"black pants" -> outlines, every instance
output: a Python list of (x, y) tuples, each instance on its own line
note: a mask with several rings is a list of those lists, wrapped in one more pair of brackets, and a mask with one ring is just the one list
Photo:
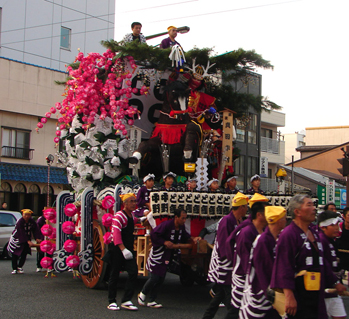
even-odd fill
[(21, 268), (24, 266), (26, 259), (28, 253), (30, 253), (30, 248), (27, 242), (26, 244), (25, 242), (23, 250), (20, 256), (13, 254), (12, 255), (12, 268), (13, 270), (17, 270), (17, 268)]
[(214, 318), (215, 315), (219, 308), (219, 305), (222, 301), (226, 307), (228, 311), (228, 315), (224, 318), (238, 319), (238, 313), (239, 309), (235, 309), (231, 304), (231, 285), (216, 284), (214, 287), (215, 296), (214, 296), (204, 314), (203, 319), (209, 319)]
[(150, 273), (150, 275), (147, 281), (143, 287), (142, 292), (144, 295), (148, 295), (149, 293), (149, 302), (152, 302), (156, 300), (158, 290), (161, 285), (164, 281), (165, 280), (165, 276), (162, 277), (157, 275), (153, 273)]
[(117, 285), (119, 276), (121, 270), (125, 270), (128, 274), (128, 278), (125, 286), (125, 290), (124, 295), (121, 302), (131, 301), (133, 296), (136, 284), (138, 272), (138, 269), (135, 257), (135, 253), (133, 259), (129, 260), (125, 260), (122, 253), (118, 247), (114, 246), (113, 247), (110, 253), (110, 257), (111, 268), (109, 280), (108, 285), (108, 299), (110, 303), (116, 302), (117, 289)]

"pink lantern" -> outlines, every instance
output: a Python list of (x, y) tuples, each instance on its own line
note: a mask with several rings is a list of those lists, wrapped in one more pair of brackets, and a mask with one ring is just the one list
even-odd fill
[(56, 213), (55, 209), (51, 208), (48, 208), (43, 211), (43, 213), (44, 217), (50, 221), (51, 221), (56, 218)]
[(47, 118), (43, 117), (42, 119), (41, 117), (41, 123), (45, 124), (46, 122), (47, 124)]
[(66, 263), (68, 266), (68, 267), (72, 268), (76, 268), (80, 263), (80, 261), (79, 257), (75, 255), (72, 255), (68, 257), (67, 256)]
[(67, 239), (69, 240), (66, 240), (64, 244), (64, 248), (67, 252), (71, 253), (74, 252), (77, 246), (77, 243), (73, 240)]
[(73, 234), (75, 230), (75, 226), (73, 222), (71, 221), (67, 221), (62, 224), (62, 228), (63, 232), (69, 235), (69, 234)]
[(55, 143), (59, 143), (59, 139), (60, 141), (59, 137), (55, 137), (54, 140)]
[(55, 250), (55, 245), (53, 244), (51, 249), (48, 251), (47, 252), (48, 255), (53, 255), (53, 254)]
[(105, 197), (102, 202), (102, 207), (106, 209), (107, 209), (111, 208), (114, 204), (115, 203), (115, 199), (111, 196), (109, 195)]
[(106, 232), (103, 237), (104, 241), (104, 243), (108, 245), (109, 244), (112, 242), (112, 236), (111, 232)]
[(40, 245), (40, 250), (43, 252), (47, 252), (52, 249), (53, 245), (51, 241), (47, 240), (45, 240), (41, 242)]
[(46, 224), (42, 226), (41, 231), (44, 236), (51, 236), (51, 235), (53, 231), (53, 227), (51, 225), (47, 224)]
[(43, 267), (41, 268), (52, 269), (53, 259), (50, 257), (45, 257), (40, 261), (40, 265)]
[(52, 228), (52, 233), (49, 237), (49, 239), (55, 239), (56, 237), (56, 228)]
[(71, 203), (72, 204), (67, 204), (64, 208), (64, 213), (69, 217), (70, 217), (74, 216), (77, 212), (78, 211), (75, 205)]
[(37, 126), (38, 128), (42, 128), (43, 127), (43, 123), (39, 122), (38, 122)]
[(105, 226), (103, 227), (109, 228), (112, 224), (113, 215), (109, 213), (107, 213), (103, 215), (102, 218), (102, 224)]

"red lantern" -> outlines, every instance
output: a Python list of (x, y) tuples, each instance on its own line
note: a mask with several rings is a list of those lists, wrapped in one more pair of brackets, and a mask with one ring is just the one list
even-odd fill
[(51, 225), (47, 224), (46, 224), (42, 226), (41, 231), (44, 236), (48, 236), (48, 237), (52, 235), (53, 229), (53, 227)]
[(50, 221), (54, 220), (56, 217), (56, 212), (54, 208), (48, 208), (43, 211), (43, 213), (44, 217)]
[(45, 257), (40, 261), (40, 265), (43, 267), (41, 268), (52, 269), (53, 259), (50, 257)]
[(72, 204), (67, 204), (64, 208), (64, 213), (69, 217), (70, 217), (74, 216), (77, 212), (78, 211), (75, 205), (71, 203)]
[(43, 252), (47, 252), (51, 250), (53, 246), (52, 242), (48, 240), (45, 240), (41, 242), (40, 245), (40, 250)]
[(72, 256), (67, 257), (66, 264), (69, 265), (67, 266), (71, 268), (75, 268), (80, 264), (80, 260), (79, 257), (75, 255), (70, 255)]
[(62, 224), (62, 231), (67, 234), (69, 235), (74, 233), (75, 229), (75, 226), (73, 222), (71, 221), (67, 221)]
[(70, 239), (66, 240), (64, 244), (64, 248), (67, 252), (71, 253), (74, 252), (77, 246), (77, 243), (73, 240), (68, 240)]
[(115, 199), (111, 196), (109, 195), (105, 197), (102, 202), (102, 207), (106, 209), (107, 209), (111, 208), (114, 204), (115, 203)]

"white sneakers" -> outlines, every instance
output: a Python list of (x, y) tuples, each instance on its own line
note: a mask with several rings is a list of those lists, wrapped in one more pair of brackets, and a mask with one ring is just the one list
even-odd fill
[(24, 272), (22, 268), (17, 268), (17, 270), (14, 270), (10, 273), (13, 274), (23, 274)]

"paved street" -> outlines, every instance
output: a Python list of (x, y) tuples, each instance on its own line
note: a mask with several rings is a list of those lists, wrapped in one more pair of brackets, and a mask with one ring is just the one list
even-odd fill
[[(72, 273), (67, 273), (58, 274), (56, 278), (44, 278), (44, 273), (35, 273), (36, 265), (34, 252), (28, 259), (24, 267), (25, 274), (11, 275), (11, 260), (0, 260), (0, 315), (1, 319), (36, 318), (54, 319), (59, 318), (111, 318), (120, 317), (125, 319), (130, 318), (147, 318), (151, 319), (166, 318), (176, 319), (191, 318), (201, 318), (206, 306), (210, 302), (209, 286), (204, 287), (196, 285), (189, 287), (182, 287), (177, 276), (169, 274), (159, 294), (158, 301), (165, 306), (161, 309), (153, 309), (142, 307), (136, 312), (122, 310), (114, 312), (107, 309), (107, 290), (101, 290), (87, 289), (79, 279), (73, 279)], [(140, 276), (137, 288), (137, 294), (145, 282), (146, 278)], [(221, 308), (215, 318), (224, 318), (226, 311)], [(345, 297), (346, 311), (349, 313), (349, 297)], [(125, 275), (121, 275), (121, 286), (125, 281)], [(121, 287), (118, 292), (120, 297), (123, 293)], [(132, 302), (136, 303), (136, 293)]]

